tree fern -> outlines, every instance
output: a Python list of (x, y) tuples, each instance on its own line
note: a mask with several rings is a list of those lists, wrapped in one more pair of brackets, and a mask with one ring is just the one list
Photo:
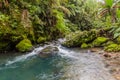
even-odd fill
[(114, 39), (120, 36), (120, 27), (118, 26), (113, 26), (110, 32), (113, 33), (113, 37)]
[(56, 26), (62, 33), (66, 33), (70, 31), (70, 29), (65, 25), (64, 14), (63, 13), (58, 11), (59, 10), (53, 10), (53, 15), (54, 13), (57, 19), (57, 22)]

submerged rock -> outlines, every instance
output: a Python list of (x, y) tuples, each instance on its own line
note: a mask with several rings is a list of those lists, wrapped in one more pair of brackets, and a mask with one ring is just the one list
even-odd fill
[(46, 58), (54, 55), (59, 52), (59, 49), (57, 47), (51, 46), (47, 46), (47, 47), (41, 50), (38, 55), (43, 58)]
[(93, 52), (98, 52), (103, 50), (100, 48), (91, 48), (90, 51)]

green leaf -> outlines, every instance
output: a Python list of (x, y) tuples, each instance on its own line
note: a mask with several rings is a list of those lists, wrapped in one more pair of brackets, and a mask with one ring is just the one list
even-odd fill
[(107, 7), (112, 7), (113, 3), (114, 3), (113, 0), (105, 0), (105, 3)]
[(120, 33), (115, 33), (114, 35), (114, 39), (118, 37), (119, 35), (120, 37)]

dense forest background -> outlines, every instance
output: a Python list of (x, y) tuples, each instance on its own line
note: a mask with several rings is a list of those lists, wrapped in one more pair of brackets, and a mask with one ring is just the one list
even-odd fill
[[(99, 2), (95, 0), (0, 0), (0, 51), (17, 49), (18, 50), (23, 52), (29, 50), (32, 46), (32, 44), (41, 43), (45, 42), (46, 41), (54, 40), (67, 35), (71, 33), (79, 31), (87, 32), (93, 31), (91, 32), (99, 31), (99, 35), (98, 36), (98, 32), (96, 37), (103, 35), (101, 36), (106, 37), (111, 41), (118, 42), (115, 40), (120, 40), (119, 35), (120, 37), (120, 26), (119, 28), (120, 22), (120, 6), (119, 0), (104, 0), (103, 2)], [(89, 43), (93, 38), (87, 41), (83, 41), (83, 47), (86, 46), (86, 43)], [(79, 46), (75, 44), (80, 42), (74, 43), (74, 42), (76, 41), (72, 42), (77, 46)], [(115, 42), (113, 46), (116, 46)], [(71, 46), (73, 45), (69, 45), (67, 46)], [(88, 33), (86, 34), (89, 35)]]

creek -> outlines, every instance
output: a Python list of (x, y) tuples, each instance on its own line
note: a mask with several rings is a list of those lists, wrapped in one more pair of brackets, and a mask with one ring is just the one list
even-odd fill
[[(0, 56), (0, 80), (115, 80), (111, 75), (107, 69), (105, 67), (104, 60), (97, 54), (92, 53), (88, 50), (82, 50), (78, 48), (66, 48), (62, 46), (59, 44), (55, 45), (51, 43), (51, 44), (43, 46), (38, 46), (40, 47), (36, 48), (31, 52), (25, 54), (17, 55), (9, 55), (4, 54)], [(59, 51), (57, 54), (57, 55), (47, 58), (41, 58), (38, 56), (37, 55), (36, 51), (40, 51), (41, 50), (47, 46), (49, 46), (49, 45), (58, 47)], [(11, 52), (10, 54), (12, 54)]]

